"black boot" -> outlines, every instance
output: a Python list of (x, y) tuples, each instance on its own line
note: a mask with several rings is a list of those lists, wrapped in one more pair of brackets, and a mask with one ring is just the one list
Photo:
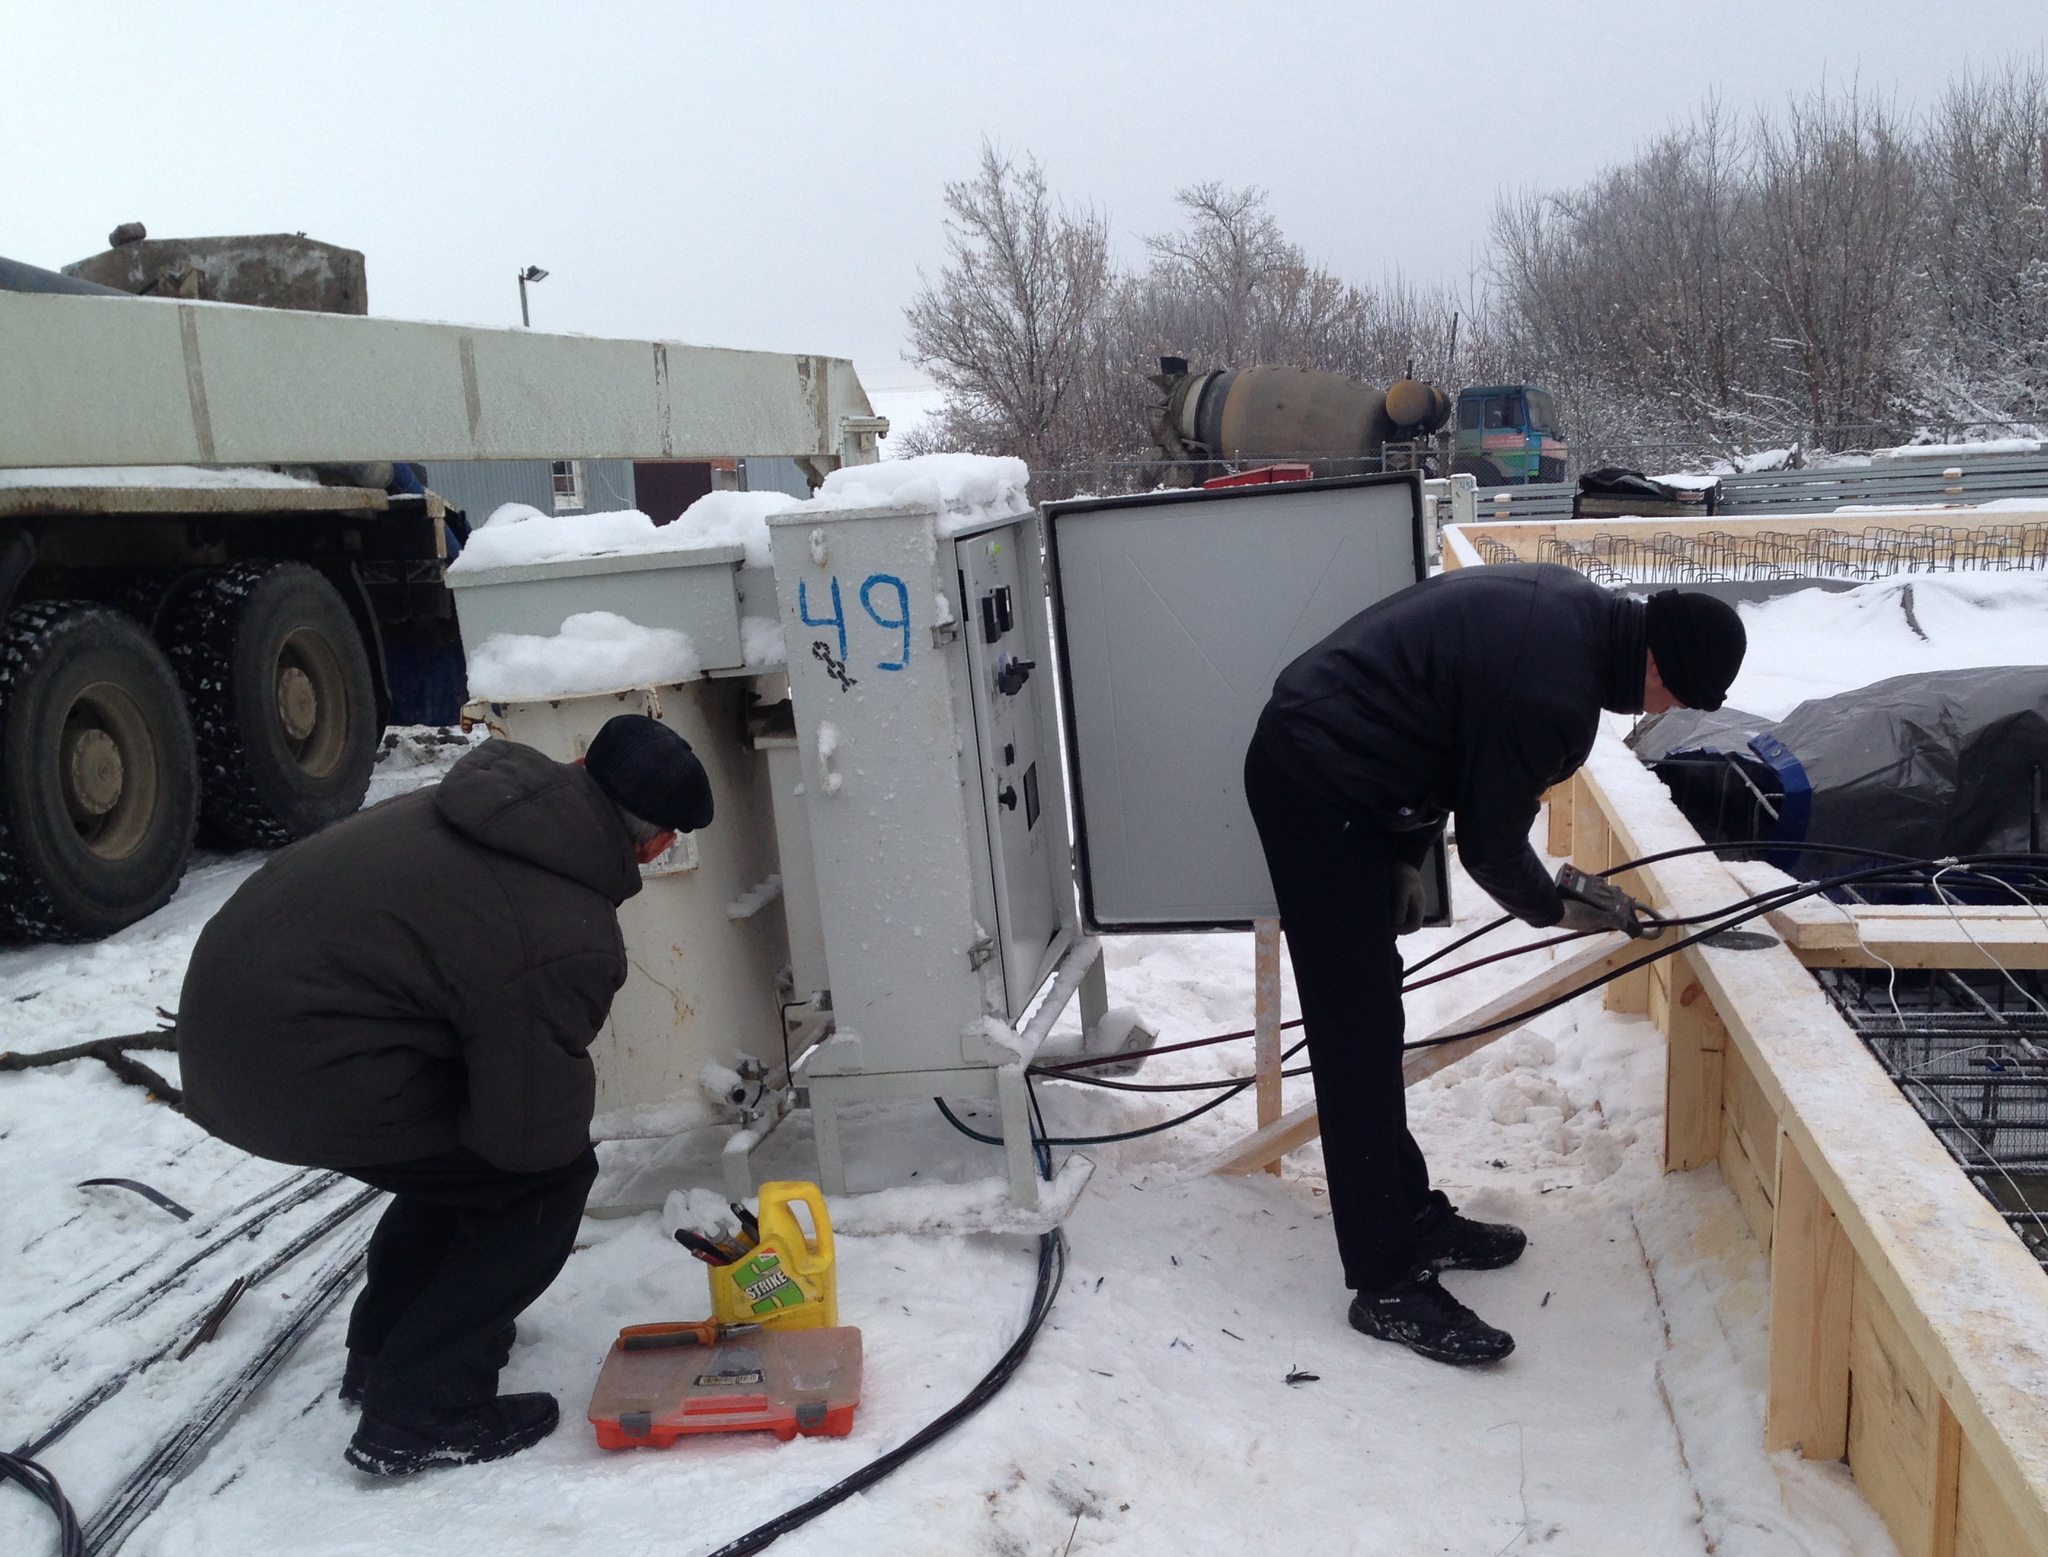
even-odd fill
[(1467, 1365), (1499, 1361), (1515, 1349), (1512, 1336), (1491, 1327), (1442, 1288), (1433, 1270), (1421, 1268), (1399, 1281), (1375, 1291), (1361, 1291), (1349, 1307), (1350, 1325), (1365, 1334), (1402, 1344), (1426, 1358), (1456, 1365)]
[(553, 1395), (537, 1392), (502, 1396), (478, 1406), (392, 1415), (365, 1409), (345, 1456), (349, 1463), (370, 1474), (390, 1476), (408, 1475), (427, 1468), (480, 1463), (508, 1457), (548, 1437), (559, 1423), (559, 1407)]
[(1432, 1271), (1457, 1270), (1494, 1270), (1512, 1264), (1526, 1250), (1527, 1234), (1513, 1225), (1479, 1222), (1451, 1212), (1422, 1242), (1419, 1251), (1420, 1262)]

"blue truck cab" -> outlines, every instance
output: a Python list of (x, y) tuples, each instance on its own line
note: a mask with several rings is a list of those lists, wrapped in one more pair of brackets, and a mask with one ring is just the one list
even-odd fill
[(1524, 384), (1464, 388), (1458, 396), (1453, 463), (1454, 471), (1474, 474), (1480, 487), (1564, 480), (1567, 450), (1549, 391)]

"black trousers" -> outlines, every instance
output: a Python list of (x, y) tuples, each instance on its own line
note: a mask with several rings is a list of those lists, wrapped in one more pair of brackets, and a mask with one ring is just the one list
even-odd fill
[(587, 1149), (565, 1166), (536, 1173), (511, 1173), (464, 1149), (411, 1161), (345, 1170), (350, 1176), (395, 1195), (373, 1234), (368, 1253), (368, 1283), (353, 1307), (347, 1337), (349, 1351), (373, 1357), (364, 1400), (367, 1408), (398, 1414), (481, 1404), (492, 1399), (511, 1344), (513, 1320), (550, 1286), (569, 1257), (590, 1186), (598, 1173), (594, 1151)]
[(1275, 889), (1304, 1022), (1318, 1107), (1332, 1216), (1347, 1285), (1360, 1290), (1381, 1287), (1408, 1273), (1420, 1243), (1450, 1210), (1446, 1197), (1429, 1189), (1427, 1164), (1407, 1125), (1401, 1062), (1405, 1025), (1401, 996), (1401, 964), (1391, 918), (1392, 872), (1396, 857), (1394, 835), (1349, 817), (1289, 776), (1274, 759), (1263, 734), (1254, 737), (1244, 765), (1245, 788)]

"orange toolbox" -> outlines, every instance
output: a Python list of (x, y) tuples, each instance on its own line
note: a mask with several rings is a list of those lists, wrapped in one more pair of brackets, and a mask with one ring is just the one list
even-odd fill
[(587, 1413), (601, 1448), (670, 1447), (678, 1437), (694, 1434), (768, 1430), (785, 1442), (799, 1434), (842, 1436), (851, 1431), (862, 1385), (862, 1334), (857, 1327), (776, 1330), (710, 1321), (633, 1326), (621, 1331), (601, 1369)]

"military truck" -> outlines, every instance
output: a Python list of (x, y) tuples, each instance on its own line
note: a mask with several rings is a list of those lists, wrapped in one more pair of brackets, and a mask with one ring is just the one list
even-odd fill
[(836, 359), (367, 319), (360, 255), (292, 236), (148, 244), (137, 230), (117, 230), (113, 250), (60, 272), (0, 261), (0, 605), (0, 936), (77, 940), (106, 934), (151, 913), (174, 892), (196, 840), (222, 847), (272, 847), (306, 835), (361, 805), (385, 725), (452, 722), (466, 693), (462, 652), (443, 572), (467, 525), (409, 463), (701, 458), (734, 452), (795, 458), (812, 472), (871, 459), (886, 423), (875, 417), (848, 364)]

